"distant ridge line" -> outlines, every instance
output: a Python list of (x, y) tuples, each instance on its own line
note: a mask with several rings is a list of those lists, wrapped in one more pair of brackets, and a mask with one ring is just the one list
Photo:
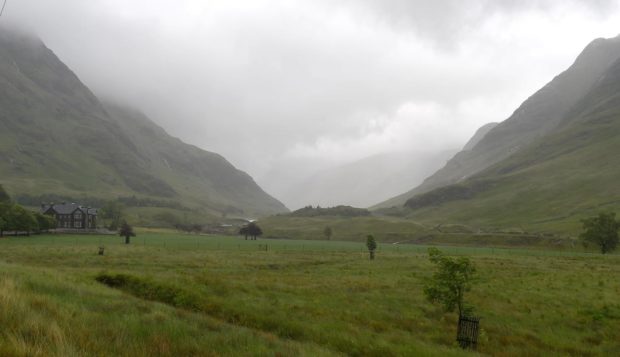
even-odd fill
[(0, 17), (2, 16), (6, 5), (8, 0), (4, 0), (2, 8), (0, 10)]

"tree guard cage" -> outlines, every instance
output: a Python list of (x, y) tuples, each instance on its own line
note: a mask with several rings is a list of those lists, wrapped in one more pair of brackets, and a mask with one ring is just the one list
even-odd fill
[(457, 329), (457, 340), (461, 348), (466, 349), (471, 349), (475, 350), (477, 347), (477, 343), (479, 332), (479, 325), (480, 317), (460, 316)]

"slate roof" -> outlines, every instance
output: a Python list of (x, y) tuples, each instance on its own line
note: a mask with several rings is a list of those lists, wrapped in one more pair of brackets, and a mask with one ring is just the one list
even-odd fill
[(97, 209), (93, 208), (87, 207), (82, 206), (75, 203), (69, 203), (55, 204), (41, 204), (41, 212), (44, 213), (48, 211), (51, 207), (57, 214), (70, 214), (79, 209), (84, 213), (90, 215), (97, 216)]

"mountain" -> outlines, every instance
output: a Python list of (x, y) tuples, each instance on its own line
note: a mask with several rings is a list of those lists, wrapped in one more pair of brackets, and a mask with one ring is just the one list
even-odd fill
[(272, 182), (268, 190), (282, 200), (290, 208), (295, 209), (310, 205), (319, 205), (325, 207), (341, 205), (349, 205), (357, 207), (368, 207), (407, 189), (413, 184), (422, 182), (425, 177), (442, 166), (456, 152), (456, 150), (439, 152), (391, 152), (367, 157), (357, 161), (346, 164), (315, 171), (302, 177), (289, 177), (285, 180), (264, 179)]
[(559, 124), (597, 82), (603, 74), (620, 56), (620, 36), (612, 39), (597, 39), (589, 44), (570, 67), (526, 100), (509, 118), (493, 128), (475, 145), (469, 150), (464, 150), (455, 155), (444, 167), (429, 177), (420, 185), (405, 193), (378, 205), (377, 208), (403, 205), (409, 198), (443, 186), (458, 183), (507, 158), (532, 143), (557, 129)]
[[(573, 100), (562, 109), (560, 117), (548, 117), (553, 123), (553, 129), (549, 129), (544, 136), (534, 139), (509, 156), (472, 176), (455, 184), (444, 186), (410, 198), (405, 205), (410, 208), (409, 216), (419, 221), (464, 223), (479, 226), (519, 227), (524, 230), (545, 230), (575, 234), (580, 230), (580, 219), (607, 210), (620, 210), (620, 129), (620, 37), (607, 40), (597, 40), (590, 44), (575, 63), (583, 68), (592, 68), (593, 64), (585, 62), (594, 59), (594, 63), (602, 66), (596, 78), (582, 77), (591, 85), (580, 97)], [(596, 61), (602, 57), (592, 56), (592, 52), (609, 56), (615, 55), (615, 61)], [(547, 118), (539, 117), (541, 130), (548, 128)], [(539, 102), (538, 108), (550, 107), (549, 103)], [(553, 101), (557, 96), (546, 96), (547, 100)], [(554, 87), (559, 92), (563, 87)]]
[(133, 109), (100, 101), (58, 57), (37, 38), (0, 28), (0, 181), (14, 198), (32, 202), (55, 196), (67, 200), (110, 200), (119, 197), (130, 197), (144, 205), (168, 206), (203, 212), (210, 215), (229, 213), (241, 216), (264, 215), (288, 211), (282, 204), (264, 192), (248, 174), (238, 170), (221, 156), (184, 143), (168, 134), (144, 115)]
[(466, 144), (463, 148), (462, 151), (469, 151), (473, 149), (487, 134), (490, 131), (498, 125), (500, 123), (487, 123), (478, 129), (474, 135)]
[[(401, 206), (406, 202), (408, 198), (415, 194), (410, 190), (405, 193), (395, 196), (391, 194), (392, 198), (381, 202), (371, 207), (371, 209), (375, 210)], [(481, 141), (488, 132), (498, 125), (498, 123), (487, 123), (478, 129), (476, 132), (465, 145), (461, 151), (464, 152), (469, 151)], [(407, 175), (403, 175), (400, 186), (401, 190), (396, 192), (401, 192), (407, 187), (411, 187), (412, 184), (421, 184), (430, 172), (423, 171), (425, 176), (418, 177), (414, 180), (409, 179)], [(448, 161), (451, 156), (449, 156), (440, 161), (435, 161), (436, 164), (441, 164)], [(409, 169), (407, 172), (412, 173), (411, 169)], [(449, 151), (444, 152), (449, 154)]]

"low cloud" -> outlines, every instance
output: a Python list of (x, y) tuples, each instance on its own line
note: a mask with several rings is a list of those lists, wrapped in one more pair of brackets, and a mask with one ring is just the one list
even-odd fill
[(504, 120), (529, 95), (569, 65), (582, 48), (595, 37), (615, 35), (620, 18), (615, 1), (444, 1), (437, 2), (396, 0), (334, 1), (209, 1), (187, 0), (175, 1), (65, 0), (45, 1), (25, 0), (9, 3), (2, 20), (36, 32), (97, 94), (132, 104), (148, 114), (172, 134), (205, 149), (221, 153), (239, 167), (259, 178), (279, 165), (310, 158), (316, 162), (338, 164), (380, 152), (451, 148), (463, 145), (482, 123)]

